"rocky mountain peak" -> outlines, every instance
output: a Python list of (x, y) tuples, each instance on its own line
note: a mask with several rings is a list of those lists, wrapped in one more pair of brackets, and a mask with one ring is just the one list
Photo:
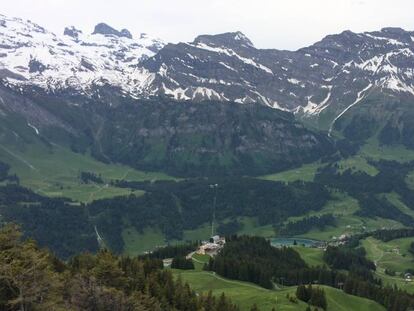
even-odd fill
[(125, 37), (130, 39), (134, 38), (133, 37), (130, 31), (126, 29), (123, 29), (120, 31), (121, 37)]
[(242, 32), (239, 31), (235, 32), (230, 32), (221, 34), (213, 35), (201, 35), (196, 38), (193, 43), (196, 44), (205, 44), (210, 46), (231, 47), (229, 48), (240, 47), (254, 47), (253, 43)]
[(119, 31), (105, 23), (100, 23), (96, 25), (93, 33), (91, 34), (95, 34), (110, 35), (120, 37), (125, 37), (131, 39), (132, 39), (132, 34), (127, 29), (123, 29), (120, 31)]
[(140, 61), (156, 54), (165, 44), (161, 41), (148, 36), (144, 39), (124, 39), (127, 37), (132, 38), (131, 33), (125, 29), (119, 31), (105, 24), (96, 25), (95, 32), (103, 36), (83, 33), (75, 27), (66, 27), (63, 34), (55, 34), (28, 20), (0, 15), (0, 20), (6, 27), (0, 27), (0, 80), (7, 80), (7, 84), (19, 87), (23, 84), (28, 87), (35, 86), (52, 91), (70, 89), (82, 93), (87, 93), (96, 86), (104, 83), (121, 88), (126, 92), (138, 92), (137, 90), (151, 81), (151, 74), (141, 68), (137, 68)]
[[(124, 40), (125, 37), (132, 37), (128, 29), (118, 30), (104, 23), (98, 24), (93, 32), (103, 36), (84, 34), (72, 27), (65, 28), (65, 36), (57, 36), (32, 22), (0, 16), (0, 21), (4, 20), (7, 27), (0, 27), (0, 72), (9, 84), (17, 87), (34, 85), (47, 90), (61, 90), (72, 89), (87, 94), (104, 83), (119, 88), (126, 94), (130, 94), (138, 98), (150, 98), (154, 96), (170, 97), (182, 101), (196, 101), (211, 100), (244, 104), (256, 103), (296, 113), (316, 116), (327, 112), (337, 118), (375, 91), (408, 98), (414, 97), (414, 33), (398, 28), (384, 28), (378, 31), (359, 33), (348, 31), (328, 36), (311, 46), (295, 51), (284, 51), (255, 48), (250, 40), (241, 32), (231, 32), (214, 35), (200, 35), (191, 43), (167, 44), (144, 34), (132, 40)], [(77, 38), (71, 41), (68, 36)]]
[(375, 35), (393, 40), (396, 40), (392, 42), (398, 44), (396, 45), (407, 44), (411, 44), (413, 41), (412, 36), (413, 38), (413, 34), (401, 28), (395, 27), (389, 27), (385, 28), (382, 28), (380, 32), (374, 32)]
[(328, 35), (325, 37), (320, 41), (312, 45), (311, 47), (325, 47), (327, 48), (332, 47), (336, 47), (340, 49), (342, 49), (344, 45), (346, 46), (353, 45), (359, 41), (363, 41), (365, 39), (360, 36), (360, 35), (349, 30), (347, 30), (337, 34)]
[(389, 34), (396, 35), (404, 35), (408, 32), (403, 29), (399, 27), (384, 27), (386, 28), (382, 28), (381, 31), (382, 32)]
[(73, 26), (69, 26), (71, 27), (66, 27), (64, 30), (64, 35), (77, 39), (82, 32), (83, 31), (79, 30)]

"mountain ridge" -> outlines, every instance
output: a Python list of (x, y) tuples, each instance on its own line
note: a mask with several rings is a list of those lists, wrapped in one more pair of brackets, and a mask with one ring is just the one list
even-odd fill
[[(404, 92), (414, 97), (414, 33), (400, 28), (390, 27), (373, 32), (355, 33), (348, 30), (339, 34), (329, 35), (312, 45), (293, 51), (270, 49), (256, 49), (251, 41), (242, 32), (232, 32), (214, 35), (199, 35), (193, 42), (172, 44), (142, 36), (133, 40), (130, 32), (125, 29), (119, 31), (104, 23), (98, 24), (93, 35), (87, 35), (73, 27), (65, 29), (65, 36), (58, 36), (31, 22), (1, 16), (2, 26), (0, 30), (4, 37), (0, 46), (0, 61), (1, 75), (11, 86), (20, 87), (35, 85), (50, 91), (69, 89), (86, 94), (96, 85), (107, 84), (118, 87), (128, 96), (139, 98), (149, 98), (155, 96), (168, 96), (180, 101), (215, 100), (225, 102), (236, 102), (244, 104), (256, 103), (308, 116), (319, 115), (331, 105), (336, 116), (358, 99), (358, 94), (370, 84), (379, 90), (397, 95)], [(15, 36), (5, 30), (12, 26)], [(47, 34), (36, 38), (32, 33)], [(79, 46), (72, 52), (74, 41)], [(51, 59), (61, 58), (58, 62)]]
[[(137, 86), (145, 84), (146, 79), (150, 79), (152, 75), (137, 67), (139, 60), (154, 55), (165, 43), (142, 34), (135, 40), (127, 30), (118, 31), (109, 26), (98, 25), (93, 34), (89, 35), (73, 27), (66, 27), (62, 35), (57, 35), (32, 22), (16, 18), (9, 18), (2, 15), (0, 19), (2, 21), (0, 29), (1, 40), (0, 49), (0, 65), (1, 73), (0, 78), (4, 79), (9, 85), (17, 88), (35, 86), (51, 92), (56, 90), (69, 89), (86, 95), (94, 85), (108, 84), (121, 87), (128, 93), (132, 93)], [(109, 35), (111, 29), (114, 31)]]
[[(166, 171), (175, 176), (256, 175), (270, 173), (312, 161), (331, 154), (335, 151), (333, 142), (322, 133), (308, 129), (295, 119), (292, 114), (258, 105), (249, 105), (245, 106), (234, 103), (223, 105), (213, 102), (188, 103), (178, 102), (170, 99), (138, 100), (115, 95), (113, 90), (99, 89), (95, 98), (70, 94), (52, 95), (40, 90), (20, 93), (0, 86), (0, 135), (0, 140), (5, 146), (14, 142), (28, 144), (33, 140), (40, 139), (45, 146), (60, 145), (70, 147), (73, 151), (83, 153), (90, 151), (91, 155), (105, 163), (123, 163), (132, 167), (147, 171)], [(24, 134), (28, 131), (32, 133), (32, 138), (24, 140)], [(8, 118), (17, 118), (14, 123), (9, 123)], [(113, 96), (108, 98), (107, 93)]]
[[(90, 35), (72, 26), (65, 28), (63, 36), (57, 35), (30, 21), (0, 16), (0, 35), (0, 78), (5, 86), (17, 90), (40, 89), (50, 94), (62, 96), (69, 94), (89, 97), (110, 106), (119, 104), (121, 97), (136, 99), (163, 99), (187, 102), (213, 101), (219, 103), (257, 104), (293, 113), (300, 120), (331, 135), (344, 131), (360, 136), (355, 130), (346, 129), (347, 126), (355, 127), (359, 120), (377, 124), (369, 134), (374, 135), (383, 128), (390, 129), (395, 137), (405, 137), (412, 132), (406, 117), (396, 120), (394, 107), (396, 100), (406, 103), (414, 100), (414, 32), (394, 27), (383, 28), (379, 31), (355, 33), (348, 30), (338, 34), (329, 35), (312, 45), (293, 51), (270, 49), (257, 49), (249, 38), (239, 31), (213, 35), (200, 35), (191, 42), (173, 44), (154, 39), (144, 33), (135, 38), (126, 29), (118, 30), (104, 23), (98, 24)], [(410, 115), (414, 107), (403, 103), (404, 111)], [(414, 143), (404, 138), (405, 144), (410, 146)], [(380, 138), (391, 137), (382, 132)], [(365, 108), (366, 103), (377, 108)]]

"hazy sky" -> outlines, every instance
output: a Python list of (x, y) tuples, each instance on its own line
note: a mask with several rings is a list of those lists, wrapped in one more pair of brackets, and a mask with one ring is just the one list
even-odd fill
[(239, 30), (246, 34), (258, 48), (295, 49), (312, 44), (328, 34), (337, 33), (348, 29), (357, 32), (375, 30), (388, 26), (396, 26), (414, 31), (414, 0), (408, 0), (1, 0), (0, 13), (11, 16), (20, 17), (34, 21), (48, 29), (58, 33), (62, 32), (65, 26), (74, 25), (86, 32), (91, 32), (97, 22), (105, 22), (116, 28), (127, 28), (135, 35), (145, 32), (170, 42), (191, 41), (199, 34), (211, 34)]

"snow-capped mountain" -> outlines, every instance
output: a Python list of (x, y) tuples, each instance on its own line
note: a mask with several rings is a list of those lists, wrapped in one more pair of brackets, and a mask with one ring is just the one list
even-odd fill
[(199, 36), (191, 43), (166, 44), (143, 35), (136, 39), (127, 29), (117, 30), (105, 24), (98, 24), (92, 34), (86, 34), (74, 27), (66, 28), (63, 35), (56, 35), (29, 21), (0, 16), (0, 77), (6, 78), (6, 84), (14, 86), (35, 85), (49, 91), (69, 89), (87, 94), (93, 86), (108, 85), (119, 87), (122, 93), (141, 98), (157, 96), (169, 97), (183, 101), (213, 100), (245, 104), (257, 103), (307, 116), (318, 116), (322, 113), (329, 113), (332, 124), (346, 112), (369, 95), (379, 91), (386, 96), (414, 97), (414, 33), (398, 28), (385, 28), (377, 32), (355, 33), (350, 31), (328, 36), (311, 46), (295, 51), (286, 51), (271, 49), (257, 49), (247, 37), (239, 32)]
[(16, 18), (10, 18), (0, 15), (0, 77), (6, 77), (9, 84), (16, 85), (34, 85), (51, 91), (68, 88), (80, 91), (87, 92), (91, 86), (106, 83), (120, 87), (125, 91), (131, 93), (138, 93), (153, 80), (153, 74), (138, 66), (139, 62), (154, 55), (165, 45), (161, 40), (151, 38), (145, 34), (141, 34), (138, 38), (134, 38), (130, 32), (125, 29), (118, 31), (105, 24), (98, 24), (92, 34), (86, 34), (72, 26), (65, 29), (62, 35), (57, 35), (32, 22)]
[(259, 102), (266, 105), (285, 110), (315, 114), (320, 113), (332, 103), (352, 104), (371, 89), (376, 87), (388, 92), (414, 94), (414, 33), (394, 28), (386, 28), (377, 32), (357, 34), (347, 31), (337, 35), (329, 36), (314, 45), (294, 52), (286, 51), (256, 49), (251, 42), (242, 33), (230, 33), (213, 36), (201, 36), (191, 43), (180, 43), (176, 45), (167, 45), (155, 56), (143, 62), (145, 68), (157, 74), (151, 86), (153, 90), (159, 90), (178, 99), (190, 100), (207, 99), (245, 103)]

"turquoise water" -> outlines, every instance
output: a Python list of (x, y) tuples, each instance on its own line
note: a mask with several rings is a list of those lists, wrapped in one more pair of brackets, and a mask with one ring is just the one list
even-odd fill
[(303, 245), (307, 247), (315, 247), (321, 243), (321, 241), (314, 240), (301, 238), (274, 238), (270, 239), (272, 247), (273, 246), (279, 247), (284, 246), (292, 246), (294, 245), (294, 241), (296, 241), (297, 245)]

